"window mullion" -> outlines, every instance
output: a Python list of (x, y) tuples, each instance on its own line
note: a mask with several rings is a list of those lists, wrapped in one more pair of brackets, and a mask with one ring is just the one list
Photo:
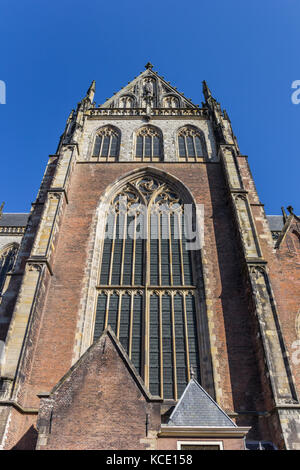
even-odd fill
[(107, 294), (107, 301), (106, 305), (105, 318), (104, 329), (106, 329), (108, 325), (108, 321), (109, 309), (110, 300), (111, 292), (108, 291)]
[(119, 297), (118, 313), (117, 320), (117, 330), (116, 334), (118, 339), (119, 339), (120, 328), (121, 314), (122, 298), (123, 293), (120, 290)]
[(181, 282), (184, 287), (185, 282), (184, 277), (184, 270), (183, 255), (182, 236), (182, 226), (181, 221), (182, 223), (182, 218), (184, 217), (184, 213), (183, 212), (179, 212), (177, 215), (178, 232), (179, 238), (180, 258), (181, 279)]
[(174, 390), (174, 398), (176, 401), (178, 397), (177, 386), (177, 375), (176, 356), (176, 352), (175, 331), (175, 322), (174, 303), (174, 299), (175, 291), (170, 292), (171, 298), (171, 306), (172, 326), (172, 342), (173, 362), (173, 370)]
[(160, 345), (160, 395), (162, 398), (164, 393), (163, 386), (163, 339), (162, 320), (162, 292), (159, 292), (159, 325), (160, 339), (159, 337)]
[(126, 237), (128, 236), (127, 231), (127, 214), (125, 211), (124, 216), (124, 221), (123, 236), (122, 249), (121, 264), (120, 281), (120, 285), (124, 284), (123, 283), (124, 264), (125, 251), (125, 247)]

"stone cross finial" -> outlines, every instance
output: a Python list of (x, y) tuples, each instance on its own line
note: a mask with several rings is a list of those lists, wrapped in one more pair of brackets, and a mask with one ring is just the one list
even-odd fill
[(191, 366), (190, 369), (190, 373), (191, 379), (194, 379), (195, 377), (195, 372), (193, 366)]
[(145, 66), (146, 69), (150, 69), (150, 71), (153, 67), (153, 64), (152, 66), (151, 62), (148, 62)]
[(287, 208), (288, 212), (292, 215), (293, 215), (293, 208), (290, 204)]

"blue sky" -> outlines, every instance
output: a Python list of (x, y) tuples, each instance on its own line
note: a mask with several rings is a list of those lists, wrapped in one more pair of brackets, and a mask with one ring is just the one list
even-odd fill
[(153, 0), (149, 2), (134, 0), (108, 2), (103, 0), (80, 1), (76, 0), (28, 0), (24, 1), (0, 0), (0, 37), (1, 43), (0, 80), (5, 81), (7, 89), (6, 104), (0, 106), (0, 202), (5, 200), (5, 212), (27, 212), (36, 196), (49, 154), (55, 153), (58, 141), (70, 111), (84, 95), (92, 79), (96, 80), (96, 102), (100, 104), (140, 73), (149, 60), (154, 64), (153, 68), (198, 105), (203, 101), (201, 81), (205, 79), (217, 99), (229, 114), (242, 153), (247, 155), (260, 197), (268, 214), (280, 213), (280, 207), (290, 205), (300, 214), (299, 181), (299, 144), (300, 105), (291, 104), (292, 82), (300, 79), (299, 45), (300, 41), (300, 2), (296, 0), (192, 0), (185, 2), (174, 0)]

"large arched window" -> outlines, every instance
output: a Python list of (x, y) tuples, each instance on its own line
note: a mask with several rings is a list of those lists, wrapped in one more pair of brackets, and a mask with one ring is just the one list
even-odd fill
[(163, 149), (162, 140), (162, 136), (161, 131), (157, 128), (153, 126), (145, 126), (138, 130), (136, 136), (135, 159), (143, 161), (158, 161), (162, 160), (162, 153)]
[(103, 244), (102, 260), (100, 269), (94, 337), (95, 341), (109, 324), (112, 327), (127, 353), (152, 394), (161, 396), (165, 399), (178, 399), (183, 392), (190, 378), (191, 368), (200, 382), (200, 370), (196, 305), (196, 288), (193, 270), (193, 251), (187, 249), (184, 220), (185, 206), (175, 187), (156, 176), (144, 175), (132, 180), (113, 197), (107, 217), (106, 234)]
[(14, 263), (18, 249), (18, 245), (15, 243), (13, 243), (3, 249), (0, 253), (0, 297), (2, 294), (3, 290), (7, 273), (13, 268)]
[(93, 159), (97, 159), (100, 161), (115, 161), (119, 155), (120, 139), (120, 133), (118, 129), (112, 126), (107, 126), (100, 129), (96, 134), (94, 142), (92, 155)]
[(201, 131), (191, 126), (186, 126), (178, 131), (178, 150), (179, 160), (184, 161), (195, 161), (198, 159), (202, 159), (206, 154), (206, 150), (205, 139)]

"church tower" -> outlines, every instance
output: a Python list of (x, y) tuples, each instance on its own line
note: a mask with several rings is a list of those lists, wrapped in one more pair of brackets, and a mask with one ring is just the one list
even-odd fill
[[(142, 73), (99, 107), (94, 102), (95, 80), (69, 117), (55, 154), (50, 156), (38, 194), (29, 215), (23, 215), (19, 239), (0, 246), (0, 338), (5, 345), (1, 358), (0, 405), (0, 445), (4, 449), (238, 449), (251, 448), (300, 449), (299, 358), (299, 291), (300, 220), (289, 207), (289, 215), (267, 217), (258, 196), (246, 156), (241, 154), (228, 116), (203, 82), (204, 103), (199, 108), (156, 72), (149, 62)], [(0, 235), (8, 233), (14, 216), (5, 213), (0, 220)]]

